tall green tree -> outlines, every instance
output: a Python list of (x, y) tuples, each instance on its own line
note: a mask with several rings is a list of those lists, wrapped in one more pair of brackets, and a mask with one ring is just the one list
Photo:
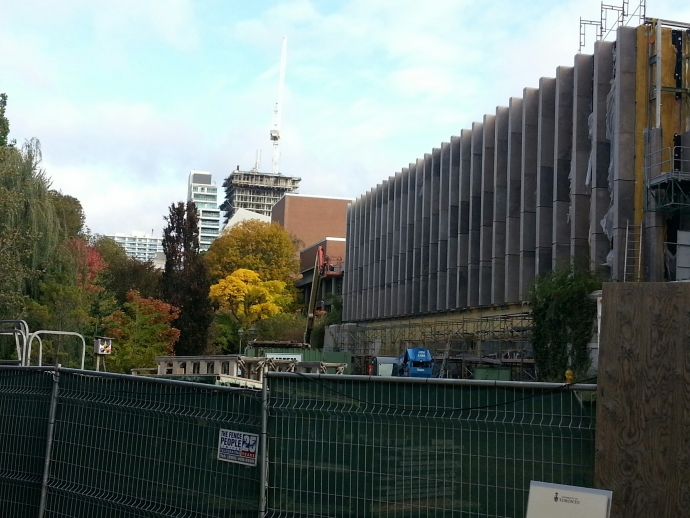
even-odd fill
[(26, 142), (20, 150), (9, 139), (9, 122), (6, 116), (7, 96), (0, 93), (0, 317), (14, 319), (25, 315), (29, 295), (36, 295), (40, 273), (52, 259), (54, 253), (64, 236), (49, 195), (50, 181), (41, 166), (40, 143), (35, 139)]
[(9, 131), (9, 121), (5, 115), (7, 103), (7, 95), (4, 93), (0, 93), (0, 147), (6, 147), (10, 142), (8, 141)]
[[(36, 139), (31, 139), (24, 144), (20, 150), (8, 146), (0, 147), (0, 188), (4, 188), (15, 203), (5, 205), (4, 220), (5, 227), (15, 229), (31, 238), (32, 244), (30, 253), (26, 259), (26, 266), (35, 271), (44, 269), (47, 264), (51, 262), (56, 251), (66, 236), (64, 228), (57, 214), (50, 191), (50, 180), (41, 165), (42, 157), (40, 142)], [(29, 291), (35, 296), (36, 283), (28, 286)]]
[(208, 332), (213, 316), (209, 292), (210, 284), (205, 264), (199, 250), (199, 238), (198, 217), (196, 207), (192, 202), (179, 202), (170, 206), (162, 243), (166, 259), (165, 268), (160, 280), (160, 297), (167, 303), (180, 309), (179, 317), (173, 325), (181, 332), (175, 348), (176, 355), (198, 355), (206, 348)]
[(85, 215), (80, 201), (76, 198), (72, 196), (64, 194), (60, 191), (50, 190), (49, 195), (59, 221), (67, 238), (83, 237), (85, 229)]
[(601, 279), (591, 272), (567, 268), (554, 271), (536, 280), (530, 296), (534, 326), (533, 347), (539, 380), (563, 382), (566, 370), (570, 368), (578, 378), (584, 377), (590, 366), (590, 359), (588, 345), (592, 335), (596, 319), (596, 302), (589, 297), (592, 292), (601, 288)]

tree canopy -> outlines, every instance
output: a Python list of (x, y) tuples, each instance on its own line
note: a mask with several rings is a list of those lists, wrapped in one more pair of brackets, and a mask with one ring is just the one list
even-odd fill
[(163, 247), (166, 258), (165, 269), (160, 279), (160, 292), (163, 300), (180, 309), (180, 314), (174, 325), (181, 333), (175, 348), (176, 355), (200, 355), (206, 347), (209, 327), (213, 318), (213, 313), (209, 296), (210, 284), (205, 264), (199, 252), (199, 240), (198, 217), (196, 207), (193, 202), (179, 202), (170, 206), (169, 215), (165, 218), (167, 225), (164, 230)]
[(566, 370), (570, 368), (578, 378), (585, 376), (590, 365), (588, 344), (591, 338), (596, 317), (596, 302), (589, 297), (592, 292), (601, 288), (601, 280), (591, 272), (565, 268), (551, 272), (543, 277), (537, 279), (530, 296), (531, 300), (534, 326), (533, 348), (539, 379), (543, 381), (563, 381)]
[(279, 280), (289, 284), (294, 282), (295, 277), (299, 272), (299, 264), (297, 256), (298, 249), (297, 244), (279, 223), (270, 223), (253, 220), (246, 220), (227, 230), (213, 242), (204, 257), (211, 277), (215, 282), (225, 278), (240, 269), (252, 270), (265, 281)]
[(105, 319), (104, 324), (107, 335), (115, 339), (113, 354), (108, 360), (108, 369), (117, 372), (129, 373), (132, 368), (151, 367), (155, 366), (155, 356), (171, 355), (175, 344), (181, 332), (170, 325), (178, 318), (179, 313), (178, 309), (159, 300), (148, 298), (142, 298), (137, 291), (130, 291), (127, 295), (127, 302)]
[(239, 269), (210, 287), (210, 296), (213, 301), (219, 304), (221, 308), (227, 311), (243, 326), (250, 326), (258, 321), (280, 313), (292, 302), (292, 298), (286, 292), (286, 283), (278, 280), (262, 281), (257, 273), (247, 269)]

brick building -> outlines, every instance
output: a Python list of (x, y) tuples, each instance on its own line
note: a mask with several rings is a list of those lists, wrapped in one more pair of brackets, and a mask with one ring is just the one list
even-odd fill
[(345, 258), (345, 247), (347, 208), (353, 200), (348, 198), (322, 197), (286, 193), (272, 208), (272, 221), (280, 224), (291, 234), (302, 242), (300, 253), (300, 269), (302, 277), (295, 285), (304, 292), (304, 302), (308, 302), (312, 287), (315, 257), (318, 246), (322, 246), (327, 259), (326, 273), (321, 280), (320, 300), (319, 307), (329, 311), (329, 294), (342, 294), (343, 265)]
[(353, 200), (349, 198), (321, 197), (287, 193), (273, 206), (271, 220), (278, 223), (302, 242), (302, 248), (309, 247), (327, 237), (346, 238), (347, 207)]

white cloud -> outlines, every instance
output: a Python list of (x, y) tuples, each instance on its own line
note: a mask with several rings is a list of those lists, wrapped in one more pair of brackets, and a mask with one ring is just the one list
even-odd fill
[[(96, 232), (160, 231), (168, 204), (185, 196), (189, 169), (211, 170), (218, 185), (239, 164), (243, 169), (253, 166), (257, 147), (263, 150), (262, 169), (270, 170), (271, 146), (268, 138), (276, 92), (281, 38), (288, 35), (288, 62), (281, 148), (283, 173), (303, 177), (301, 193), (357, 197), (460, 132), (530, 86), (537, 86), (540, 76), (554, 76), (558, 65), (571, 65), (578, 48), (579, 18), (598, 18), (599, 0), (574, 0), (519, 2), (513, 0), (425, 2), (417, 0), (356, 0), (332, 3), (330, 10), (314, 0), (289, 0), (271, 3), (265, 10), (258, 4), (246, 4), (242, 10), (221, 1), (210, 6), (185, 0), (127, 0), (98, 4), (85, 0), (29, 0), (10, 4), (0, 22), (0, 91), (11, 86), (9, 112), (13, 134), (19, 138), (38, 136), (42, 141), (47, 169), (57, 187), (79, 198), (86, 209), (88, 223)], [(116, 91), (90, 82), (95, 66), (108, 71), (101, 81), (113, 80), (143, 53), (154, 56), (150, 69)], [(690, 8), (665, 0), (650, 0), (648, 12), (665, 18), (690, 20)], [(156, 52), (172, 64), (163, 86), (151, 87), (160, 74)], [(73, 52), (62, 45), (72, 37), (70, 31), (83, 33)], [(184, 59), (202, 64), (194, 71)]]

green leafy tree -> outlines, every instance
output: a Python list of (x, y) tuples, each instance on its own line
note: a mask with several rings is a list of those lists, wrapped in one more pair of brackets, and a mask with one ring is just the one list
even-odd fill
[(589, 297), (592, 292), (601, 288), (601, 279), (591, 272), (572, 269), (560, 269), (552, 272), (536, 280), (531, 295), (531, 300), (534, 326), (533, 347), (539, 379), (545, 381), (563, 381), (566, 369), (570, 368), (578, 378), (584, 377), (591, 365), (588, 344), (591, 339), (596, 318), (596, 302)]
[(213, 318), (213, 312), (209, 296), (210, 284), (205, 264), (199, 252), (199, 235), (197, 209), (192, 202), (180, 203), (170, 205), (169, 214), (165, 219), (168, 223), (164, 230), (163, 247), (166, 258), (165, 269), (160, 278), (160, 291), (162, 300), (180, 309), (179, 317), (174, 324), (181, 334), (175, 348), (175, 355), (198, 355), (206, 348), (209, 327)]
[[(3, 226), (6, 231), (16, 230), (19, 236), (25, 237), (31, 242), (29, 254), (22, 254), (25, 266), (34, 272), (43, 272), (53, 260), (58, 249), (65, 237), (64, 229), (57, 214), (50, 192), (50, 181), (41, 165), (41, 153), (39, 140), (33, 139), (23, 145), (21, 151), (11, 147), (0, 147), (0, 190), (5, 193), (3, 205), (0, 209), (3, 217)], [(36, 297), (40, 276), (31, 276), (22, 291)]]
[(0, 93), (0, 147), (5, 147), (14, 144), (8, 140), (10, 127), (9, 122), (5, 115), (7, 103), (7, 95), (3, 93)]
[(78, 199), (72, 196), (64, 194), (60, 191), (50, 190), (48, 193), (58, 219), (67, 238), (83, 237), (85, 228), (85, 216), (82, 205)]
[(104, 324), (107, 335), (114, 338), (113, 353), (107, 360), (107, 366), (109, 370), (117, 372), (128, 373), (134, 368), (154, 367), (156, 356), (172, 355), (176, 343), (180, 335), (180, 331), (172, 326), (179, 313), (178, 309), (159, 300), (148, 298), (143, 298), (135, 291), (130, 291), (127, 295), (127, 302), (105, 319)]
[[(43, 274), (38, 285), (38, 295), (32, 299), (27, 316), (27, 320), (31, 329), (49, 329), (82, 333), (89, 341), (102, 330), (101, 321), (103, 316), (111, 312), (115, 301), (102, 285), (100, 277), (106, 266), (98, 251), (81, 238), (73, 238), (64, 241), (57, 250), (49, 266)], [(60, 363), (67, 366), (76, 366), (81, 355), (81, 343), (76, 343), (73, 339), (51, 338), (44, 341), (44, 363)], [(32, 350), (32, 360), (37, 360), (37, 352)]]
[(257, 339), (269, 341), (283, 341), (302, 342), (306, 323), (306, 318), (302, 313), (288, 312), (290, 313), (283, 312), (261, 320), (256, 325), (257, 332), (256, 335)]
[(93, 236), (92, 241), (93, 245), (100, 253), (107, 265), (103, 275), (103, 281), (105, 288), (113, 294), (119, 304), (123, 304), (127, 299), (127, 293), (132, 290), (138, 291), (143, 298), (159, 298), (159, 287), (161, 272), (149, 261), (144, 262), (128, 256), (122, 246), (117, 243), (112, 239), (104, 236)]
[(335, 294), (328, 294), (327, 301), (330, 306), (330, 311), (317, 317), (312, 334), (311, 345), (317, 348), (322, 348), (325, 340), (325, 331), (328, 326), (342, 323), (342, 311), (343, 305), (342, 296)]

